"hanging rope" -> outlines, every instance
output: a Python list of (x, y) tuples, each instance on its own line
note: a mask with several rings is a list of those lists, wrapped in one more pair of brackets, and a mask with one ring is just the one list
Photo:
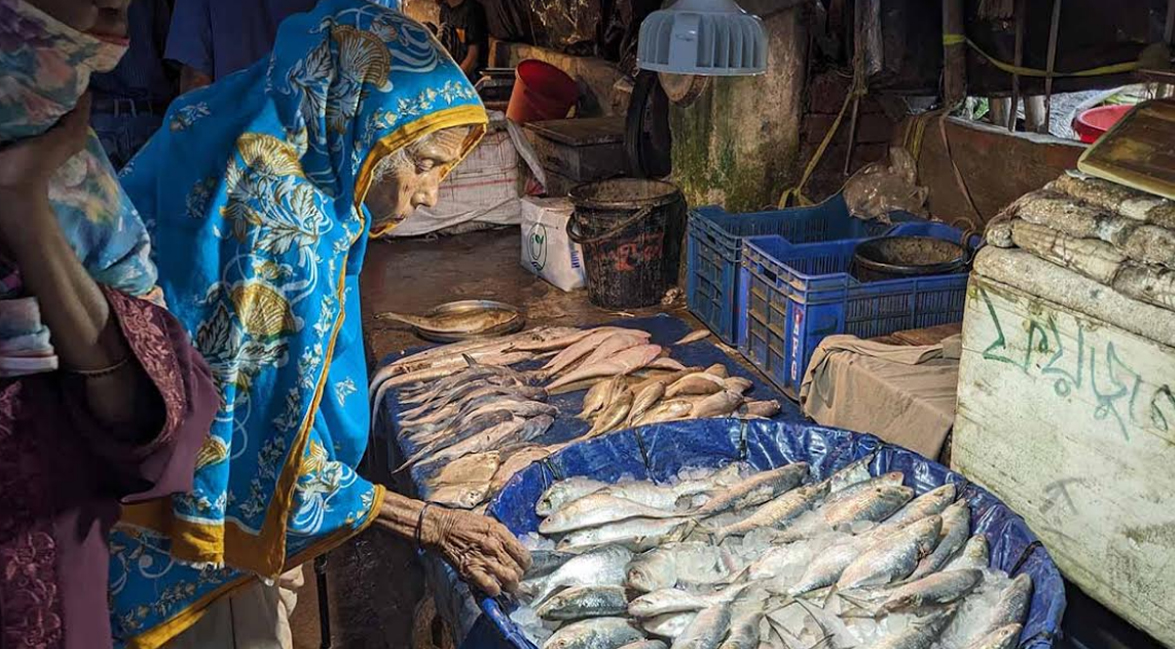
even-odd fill
[(997, 59), (983, 50), (978, 45), (963, 34), (943, 34), (943, 45), (948, 46), (966, 44), (997, 68), (1010, 74), (1039, 78), (1065, 78), (1088, 77), (1129, 73), (1142, 68), (1140, 61), (1125, 62), (1098, 67), (1090, 69), (1072, 72), (1054, 72), (1014, 65)]

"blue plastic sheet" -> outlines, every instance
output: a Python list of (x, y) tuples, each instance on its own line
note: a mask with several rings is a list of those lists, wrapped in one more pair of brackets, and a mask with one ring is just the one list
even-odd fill
[[(493, 638), (502, 635), (488, 625), (468, 587), (459, 580), (451, 568), (431, 555), (421, 555), (426, 577), (432, 586), (437, 602), (437, 611), (460, 645), (466, 637), (473, 647), (494, 647)], [(686, 365), (706, 367), (716, 363), (724, 363), (732, 376), (740, 376), (752, 380), (753, 386), (749, 394), (758, 400), (778, 399), (784, 408), (776, 419), (798, 421), (803, 419), (797, 406), (782, 396), (777, 390), (706, 339), (684, 346), (671, 348), (671, 356)], [(373, 452), (386, 453), (386, 466), (395, 467), (418, 449), (398, 438), (397, 414), (400, 410), (396, 393), (389, 392), (381, 410), (381, 418), (374, 428)], [(560, 414), (551, 429), (535, 443), (546, 445), (565, 442), (584, 434), (590, 425), (574, 417), (581, 411), (586, 390), (551, 397), (550, 403), (558, 407)], [(665, 314), (652, 317), (617, 321), (610, 325), (639, 329), (649, 332), (653, 343), (668, 346), (691, 332), (691, 326), (681, 319)], [(425, 482), (435, 468), (424, 467), (410, 471), (414, 495), (426, 498), (431, 490)], [(389, 362), (424, 349), (419, 347), (384, 360)], [(536, 369), (541, 363), (518, 365), (521, 370)]]
[[(682, 467), (717, 467), (735, 461), (745, 461), (761, 471), (800, 461), (808, 462), (818, 479), (877, 451), (870, 467), (874, 475), (900, 470), (919, 495), (950, 481), (961, 486), (961, 496), (971, 505), (973, 533), (986, 533), (991, 549), (991, 566), (1014, 575), (1030, 573), (1035, 587), (1030, 613), (1019, 645), (1026, 649), (1045, 649), (1052, 646), (1059, 633), (1066, 602), (1063, 581), (1050, 556), (1022, 520), (988, 492), (966, 481), (963, 476), (913, 453), (883, 443), (875, 437), (795, 422), (744, 422), (737, 420), (708, 420), (663, 424), (613, 434), (571, 447), (518, 473), (492, 502), (489, 511), (519, 536), (537, 530), (539, 522), (533, 507), (542, 493), (555, 481), (578, 475), (614, 482), (624, 477), (664, 481), (676, 475)], [(501, 602), (483, 597), (480, 605), (486, 616), (466, 639), (463, 649), (534, 648), (510, 620)]]

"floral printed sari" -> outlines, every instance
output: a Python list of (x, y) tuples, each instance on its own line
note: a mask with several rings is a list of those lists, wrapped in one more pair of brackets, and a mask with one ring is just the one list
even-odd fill
[(358, 280), (372, 219), (362, 204), (378, 160), (426, 135), (447, 127), (471, 126), (466, 153), (484, 133), (486, 116), (477, 94), (459, 69), (425, 28), (395, 12), (361, 0), (323, 0), (312, 13), (293, 16), (281, 25), (271, 58), (176, 100), (162, 129), (123, 171), (123, 184), (150, 226), (161, 285), (169, 304), (211, 367), (223, 402), (210, 439), (201, 451), (192, 494), (127, 509), (112, 540), (111, 595), (115, 638), (132, 647), (157, 647), (192, 624), (208, 604), (242, 584), (251, 573), (270, 579), (350, 537), (374, 519), (383, 490), (355, 474), (368, 438), (367, 375), (361, 335)]

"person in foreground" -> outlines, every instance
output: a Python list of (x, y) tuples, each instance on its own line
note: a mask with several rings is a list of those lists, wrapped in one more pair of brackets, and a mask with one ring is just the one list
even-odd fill
[(120, 502), (134, 502), (189, 490), (198, 449), (205, 439), (218, 401), (209, 372), (179, 324), (165, 310), (135, 296), (150, 296), (156, 276), (147, 256), (145, 228), (121, 192), (88, 124), (90, 100), (83, 95), (89, 72), (112, 67), (121, 52), (116, 37), (106, 41), (86, 32), (117, 28), (124, 1), (101, 10), (92, 4), (0, 0), (0, 63), (5, 82), (0, 90), (0, 327), (0, 495), (0, 647), (101, 649), (112, 645), (106, 591), (109, 557), (107, 535), (118, 516)]
[(392, 228), (419, 205), (434, 205), (439, 183), (482, 137), (488, 117), (467, 77), (424, 27), (391, 10), (360, 0), (322, 0), (313, 12), (289, 17), (280, 27), (272, 58), (176, 99), (161, 130), (123, 172), (122, 184), (150, 224), (165, 298), (211, 367), (222, 402), (208, 443), (200, 450), (193, 493), (128, 509), (113, 538), (111, 594), (116, 638), (134, 647), (159, 647), (191, 627), (226, 595), (259, 585), (257, 577), (273, 579), (374, 524), (443, 557), (469, 583), (492, 597), (517, 585), (530, 561), (526, 551), (504, 526), (484, 516), (432, 507), (393, 493), (356, 475), (370, 429), (358, 280), (368, 237)]

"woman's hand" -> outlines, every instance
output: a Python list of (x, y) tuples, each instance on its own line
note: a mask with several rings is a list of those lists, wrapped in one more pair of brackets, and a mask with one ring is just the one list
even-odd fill
[(74, 109), (62, 117), (58, 123), (42, 135), (17, 141), (0, 148), (0, 192), (5, 198), (38, 199), (47, 199), (49, 182), (51, 178), (62, 165), (84, 148), (87, 138), (91, 99), (89, 93), (82, 96)]
[(464, 511), (431, 506), (421, 515), (424, 503), (388, 491), (384, 498), (376, 524), (405, 539), (414, 539), (418, 533), (420, 544), (423, 548), (437, 553), (456, 570), (463, 580), (491, 597), (498, 596), (503, 591), (515, 591), (530, 563), (529, 553), (505, 527), (491, 518)]
[(463, 580), (491, 597), (495, 597), (503, 591), (515, 592), (531, 562), (529, 553), (501, 523), (486, 516), (465, 511), (431, 507), (426, 511), (421, 530), (421, 542), (424, 547), (438, 553), (456, 570)]

